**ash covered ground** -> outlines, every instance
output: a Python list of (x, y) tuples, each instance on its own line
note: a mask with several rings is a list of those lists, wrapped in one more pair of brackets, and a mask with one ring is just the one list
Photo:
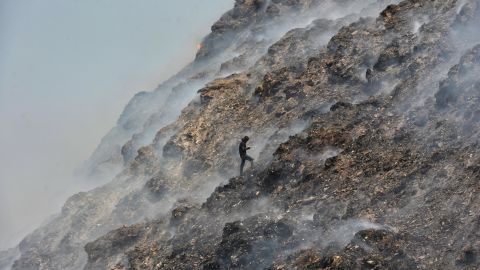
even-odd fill
[[(59, 215), (24, 239), (16, 250), (0, 253), (0, 266), (14, 260), (12, 269), (417, 269), (480, 269), (479, 209), (480, 148), (478, 140), (480, 128), (480, 35), (480, 3), (475, 0), (338, 1), (290, 0), (237, 0), (233, 9), (219, 19), (191, 64), (153, 91), (138, 93), (125, 109), (116, 126), (103, 140), (85, 168), (86, 174), (99, 175), (114, 168), (120, 172), (111, 182), (92, 191), (76, 194), (67, 201)], [(256, 165), (239, 178), (238, 142), (246, 134)]]

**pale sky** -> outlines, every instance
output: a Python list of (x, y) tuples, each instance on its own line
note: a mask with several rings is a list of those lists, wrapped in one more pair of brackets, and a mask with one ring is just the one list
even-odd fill
[(12, 246), (27, 232), (38, 226), (46, 218), (59, 210), (66, 197), (79, 188), (69, 182), (72, 171), (88, 158), (104, 135), (113, 127), (124, 106), (135, 93), (142, 90), (151, 90), (194, 58), (196, 46), (209, 31), (212, 24), (225, 12), (233, 6), (233, 0), (0, 0), (0, 250)]

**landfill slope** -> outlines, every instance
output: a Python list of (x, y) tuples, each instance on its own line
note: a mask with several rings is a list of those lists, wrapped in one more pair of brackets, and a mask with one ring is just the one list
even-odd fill
[[(100, 173), (113, 166), (120, 172), (110, 183), (91, 191), (77, 194), (69, 199), (57, 217), (24, 239), (18, 246), (21, 254), (11, 269), (415, 269), (480, 269), (479, 200), (480, 153), (478, 143), (480, 127), (480, 37), (476, 34), (480, 21), (479, 1), (431, 0), (379, 1), (237, 0), (234, 8), (215, 23), (193, 62), (153, 92), (137, 94), (127, 107), (115, 128), (105, 138), (87, 165), (87, 173)], [(245, 176), (239, 177), (238, 144), (244, 135), (249, 135), (249, 154), (255, 158), (254, 168), (247, 167)]]

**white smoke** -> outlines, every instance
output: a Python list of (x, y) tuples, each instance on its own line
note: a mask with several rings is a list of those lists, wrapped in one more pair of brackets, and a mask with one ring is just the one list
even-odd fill
[[(118, 1), (113, 5), (105, 5), (96, 1), (77, 3), (70, 1), (46, 1), (28, 4), (7, 0), (1, 3), (0, 13), (2, 17), (0, 55), (0, 124), (2, 128), (0, 135), (0, 226), (0, 250), (14, 246), (24, 236), (38, 226), (50, 215), (58, 211), (71, 194), (103, 184), (118, 172), (109, 167), (106, 172), (109, 177), (92, 179), (88, 183), (71, 175), (73, 171), (91, 152), (101, 137), (112, 125), (115, 118), (133, 92), (143, 88), (150, 89), (162, 79), (194, 58), (196, 42), (207, 33), (212, 22), (223, 12), (232, 5), (232, 1), (216, 0), (207, 5), (197, 0), (166, 3), (154, 1), (146, 1), (133, 5), (128, 1)], [(191, 10), (203, 10), (209, 11), (190, 14)], [(184, 13), (167, 15), (174, 10)], [(173, 28), (186, 31), (172, 31)]]

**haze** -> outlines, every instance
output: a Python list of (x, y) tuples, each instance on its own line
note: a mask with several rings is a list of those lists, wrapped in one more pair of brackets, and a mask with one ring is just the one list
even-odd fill
[(72, 180), (72, 173), (92, 152), (101, 139), (115, 123), (121, 111), (133, 94), (142, 90), (151, 90), (194, 58), (196, 46), (209, 31), (211, 25), (226, 11), (233, 6), (233, 0), (190, 0), (172, 1), (150, 0), (1, 0), (0, 5), (0, 249), (12, 247), (27, 233), (36, 227), (49, 216), (59, 211), (66, 198), (74, 192), (92, 187)]

